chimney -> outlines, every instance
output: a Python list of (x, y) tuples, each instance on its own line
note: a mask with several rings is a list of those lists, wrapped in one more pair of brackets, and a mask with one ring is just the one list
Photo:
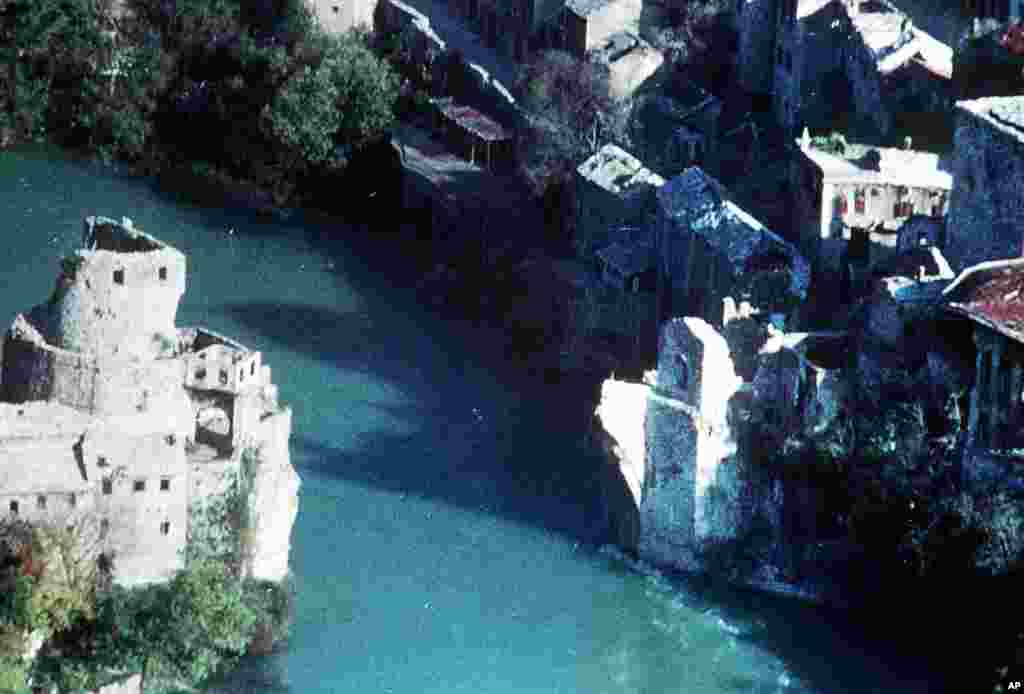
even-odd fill
[(860, 0), (848, 0), (847, 6), (848, 12), (851, 18), (857, 17), (859, 13), (860, 4)]

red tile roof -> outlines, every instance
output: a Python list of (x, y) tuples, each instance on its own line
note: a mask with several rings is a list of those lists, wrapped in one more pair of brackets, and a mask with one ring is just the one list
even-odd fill
[(946, 289), (945, 296), (948, 308), (1019, 342), (1024, 342), (1024, 258), (983, 263), (967, 269)]
[(510, 139), (510, 135), (500, 124), (473, 108), (455, 103), (451, 98), (433, 100), (444, 116), (472, 134), (488, 142), (494, 142)]

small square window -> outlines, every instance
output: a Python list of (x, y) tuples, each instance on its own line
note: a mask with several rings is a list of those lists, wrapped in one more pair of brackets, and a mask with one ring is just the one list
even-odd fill
[(168, 273), (166, 267), (161, 267), (158, 271), (158, 276), (161, 281), (166, 281)]
[(242, 382), (244, 379), (244, 372), (246, 371), (242, 367), (239, 371), (239, 382)]
[(113, 271), (113, 280), (115, 284), (122, 285), (124, 284), (124, 269), (118, 269)]
[(109, 532), (110, 522), (109, 524), (109, 519), (102, 519), (100, 525), (100, 535), (101, 539), (106, 538)]
[(112, 480), (108, 479), (104, 479), (102, 482), (102, 492), (104, 495), (108, 495), (112, 494)]
[(47, 506), (47, 498), (43, 495), (39, 495), (37, 498), (37, 509), (45, 510)]
[(195, 371), (195, 380), (202, 380), (206, 378), (207, 373), (205, 368), (200, 368)]
[(332, 6), (332, 10), (335, 14), (339, 13), (340, 9), (341, 8), (337, 5), (333, 5), (335, 6)]
[(68, 497), (68, 503), (71, 508), (76, 507), (77, 503), (77, 497), (75, 493), (71, 493)]
[(135, 480), (133, 484), (133, 488), (134, 492), (141, 492), (145, 491), (145, 480)]
[(105, 467), (108, 463), (107, 458), (104, 456), (97, 456), (97, 466), (100, 467)]
[(13, 514), (18, 514), (19, 510), (19, 502), (15, 500), (12, 500), (9, 505), (10, 512)]
[(160, 531), (162, 535), (168, 535), (170, 530), (170, 523), (167, 521), (163, 521), (160, 526)]
[(169, 491), (170, 487), (170, 479), (164, 478), (160, 480), (160, 491)]
[(229, 378), (227, 370), (221, 369), (219, 373), (219, 379), (221, 385), (227, 385)]
[(250, 371), (250, 375), (254, 375), (255, 371), (255, 362), (252, 362), (251, 365)]

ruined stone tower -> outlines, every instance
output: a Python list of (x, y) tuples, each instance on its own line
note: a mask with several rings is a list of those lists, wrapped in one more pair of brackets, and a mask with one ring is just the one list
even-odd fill
[(64, 261), (51, 299), (15, 319), (5, 338), (0, 383), (0, 512), (32, 522), (66, 522), (70, 518), (94, 519), (116, 581), (126, 585), (164, 580), (180, 568), (195, 510), (238, 483), (248, 507), (243, 570), (259, 579), (280, 580), (287, 574), (290, 532), (297, 512), (298, 477), (289, 460), (291, 410), (278, 404), (276, 387), (259, 353), (204, 328), (176, 328), (174, 319), (187, 282), (184, 254), (133, 227), (131, 221), (92, 217), (85, 219), (82, 247)]

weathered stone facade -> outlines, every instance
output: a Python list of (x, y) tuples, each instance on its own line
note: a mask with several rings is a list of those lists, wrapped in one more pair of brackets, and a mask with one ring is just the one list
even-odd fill
[[(658, 259), (660, 320), (681, 315), (698, 316), (715, 325), (722, 325), (723, 299), (743, 295), (756, 308), (770, 313), (787, 311), (782, 306), (794, 307), (806, 298), (810, 280), (810, 267), (793, 246), (770, 231), (730, 200), (724, 186), (695, 166), (672, 179), (657, 191), (658, 209), (655, 230), (655, 246)], [(766, 275), (777, 275), (780, 282), (772, 283)]]
[(204, 329), (174, 327), (177, 304), (185, 288), (184, 255), (123, 222), (91, 217), (85, 223), (82, 249), (66, 260), (52, 300), (16, 318), (4, 342), (0, 418), (0, 488), (5, 512), (37, 523), (83, 516), (98, 525), (104, 553), (112, 563), (115, 581), (128, 585), (164, 580), (180, 568), (193, 510), (224, 491), (239, 475), (243, 454), (256, 456), (244, 486), (250, 491), (251, 526), (246, 571), (256, 577), (279, 581), (286, 575), (289, 535), (296, 514), (299, 479), (289, 461), (290, 409), (279, 407), (269, 368), (261, 364), (260, 354)]
[(976, 354), (975, 377), (971, 395), (967, 442), (968, 448), (999, 449), (1024, 449), (1024, 403), (1021, 398), (1024, 381), (1024, 335), (1021, 331), (1021, 318), (1024, 314), (1024, 299), (1020, 298), (1024, 285), (1024, 259), (987, 261), (967, 269), (945, 291), (946, 306), (949, 311), (970, 318), (974, 327), (973, 335)]
[(740, 10), (738, 18), (738, 32), (739, 40), (736, 77), (738, 82), (747, 92), (755, 94), (769, 94), (773, 91), (776, 38), (776, 32), (764, 29), (774, 25), (779, 12), (777, 0), (741, 0)]
[(957, 103), (955, 147), (953, 162), (954, 185), (951, 194), (950, 211), (947, 223), (947, 245), (945, 251), (954, 269), (958, 271), (982, 261), (1020, 257), (1024, 239), (1024, 136), (1024, 97), (993, 97)]
[(730, 400), (743, 381), (735, 373), (726, 340), (708, 324), (696, 317), (672, 320), (663, 326), (659, 346), (658, 369), (652, 396), (648, 399), (645, 426), (647, 458), (640, 510), (641, 529), (640, 555), (656, 562), (689, 568), (696, 567), (701, 546), (708, 541), (733, 539), (740, 530), (739, 506), (735, 499), (738, 493), (735, 464), (729, 462), (736, 450), (728, 417)]
[(938, 156), (929, 153), (873, 147), (860, 161), (851, 161), (814, 148), (805, 137), (792, 161), (794, 204), (801, 248), (824, 270), (837, 274), (846, 260), (847, 248), (857, 235), (853, 230), (859, 230), (864, 250), (863, 263), (873, 260), (869, 254), (897, 247), (899, 227), (914, 215), (925, 215), (938, 221), (948, 210), (953, 176), (941, 168)]
[(868, 126), (883, 137), (894, 129), (898, 113), (913, 113), (915, 119), (939, 120), (946, 115), (953, 98), (952, 63), (953, 57), (951, 48), (912, 24), (908, 17), (886, 2), (873, 0), (825, 0), (803, 0), (797, 9), (800, 64), (802, 68), (799, 104), (802, 119), (814, 127), (822, 127), (838, 118), (854, 115), (861, 127)]
[(776, 36), (773, 60), (773, 110), (776, 120), (780, 124), (786, 142), (792, 142), (802, 125), (800, 118), (802, 79), (802, 28), (797, 20), (797, 8), (798, 0), (779, 0), (776, 6), (777, 10), (774, 23)]

